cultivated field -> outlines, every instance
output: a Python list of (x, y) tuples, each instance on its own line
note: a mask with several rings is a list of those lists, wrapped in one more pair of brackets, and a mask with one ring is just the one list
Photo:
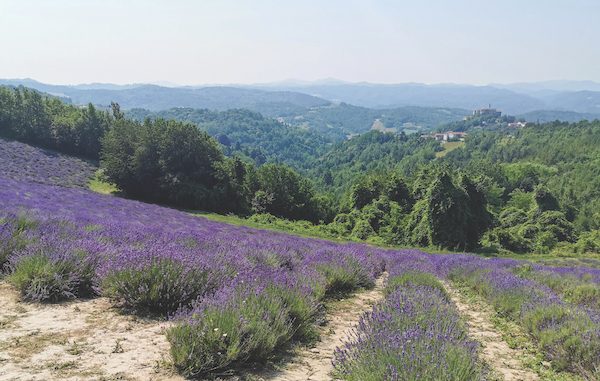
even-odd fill
[[(337, 243), (218, 223), (167, 208), (92, 192), (84, 188), (95, 168), (78, 160), (0, 140), (0, 222), (0, 260), (3, 270), (0, 291), (0, 380), (94, 379), (161, 380), (192, 378), (298, 380), (342, 379), (347, 380), (592, 380), (600, 378), (600, 270), (584, 267), (555, 267), (508, 259), (487, 259), (472, 255), (431, 255), (418, 250), (388, 250), (361, 244)], [(31, 149), (24, 160), (17, 153)]]

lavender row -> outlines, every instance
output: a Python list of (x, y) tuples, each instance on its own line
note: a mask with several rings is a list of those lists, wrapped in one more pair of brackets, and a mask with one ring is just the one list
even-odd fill
[(547, 359), (559, 370), (566, 370), (580, 374), (588, 379), (597, 379), (600, 375), (600, 325), (591, 319), (585, 311), (566, 303), (550, 288), (533, 280), (518, 276), (514, 272), (519, 265), (518, 261), (506, 260), (487, 260), (471, 256), (461, 255), (444, 257), (440, 264), (452, 280), (466, 284), (481, 295), (494, 306), (498, 313), (522, 325), (538, 342)]
[(336, 376), (345, 380), (421, 380), (425, 379), (446, 380), (484, 380), (484, 373), (477, 359), (477, 344), (468, 338), (466, 328), (440, 282), (433, 273), (436, 267), (431, 256), (413, 250), (410, 256), (398, 257), (392, 255), (388, 257), (389, 277), (385, 292), (386, 296), (384, 301), (374, 307), (373, 311), (362, 316), (353, 338), (335, 351), (334, 365)]
[(514, 268), (512, 271), (520, 277), (533, 280), (548, 287), (566, 302), (585, 312), (594, 323), (600, 324), (600, 283), (598, 277), (598, 270), (589, 268), (560, 268), (545, 266), (528, 264), (524, 264)]

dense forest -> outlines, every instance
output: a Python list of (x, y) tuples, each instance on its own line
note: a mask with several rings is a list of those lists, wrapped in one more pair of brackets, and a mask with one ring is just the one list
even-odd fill
[(323, 236), (398, 245), (443, 247), (449, 249), (524, 252), (600, 252), (600, 122), (532, 124), (520, 129), (509, 129), (499, 122), (494, 128), (470, 130), (464, 145), (442, 156), (435, 154), (445, 149), (438, 141), (419, 136), (372, 131), (349, 139), (335, 140), (314, 130), (286, 124), (250, 111), (240, 109), (221, 111), (174, 109), (158, 113), (135, 109), (124, 113), (116, 103), (108, 110), (100, 110), (91, 105), (79, 107), (64, 103), (60, 99), (23, 88), (0, 88), (0, 135), (97, 161), (104, 179), (116, 185), (125, 196), (190, 209), (229, 213), (271, 223), (284, 220), (309, 221), (310, 225), (298, 224)]
[(234, 109), (220, 112), (203, 109), (177, 108), (155, 113), (142, 109), (129, 110), (125, 115), (140, 122), (148, 118), (153, 119), (162, 118), (194, 123), (201, 129), (218, 140), (227, 156), (238, 156), (257, 165), (261, 165), (268, 162), (284, 163), (299, 168), (310, 167), (316, 158), (322, 155), (333, 141), (310, 129), (286, 125), (257, 113), (242, 109)]

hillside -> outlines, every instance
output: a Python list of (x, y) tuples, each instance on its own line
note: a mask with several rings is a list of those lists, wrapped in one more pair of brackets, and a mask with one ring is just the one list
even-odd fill
[(509, 113), (521, 113), (537, 109), (543, 108), (544, 102), (531, 96), (489, 86), (451, 85), (429, 85), (414, 83), (398, 84), (342, 83), (336, 84), (289, 86), (271, 86), (272, 90), (284, 90), (302, 92), (334, 101), (343, 102), (366, 107), (381, 108), (390, 108), (402, 106), (439, 107), (466, 109), (470, 110), (480, 108), (486, 105), (490, 104)]
[(1, 80), (0, 84), (16, 86), (21, 85), (55, 95), (68, 98), (73, 104), (83, 104), (92, 103), (99, 106), (107, 107), (113, 102), (119, 103), (124, 109), (141, 108), (152, 110), (163, 110), (175, 107), (205, 108), (215, 110), (224, 110), (234, 108), (245, 108), (268, 115), (277, 116), (300, 112), (311, 107), (327, 105), (331, 102), (301, 93), (286, 91), (265, 91), (253, 89), (219, 86), (219, 87), (188, 88), (175, 88), (152, 85), (141, 85), (118, 87), (80, 87), (56, 85), (49, 85), (30, 80)]
[(473, 110), (490, 104), (508, 114), (517, 115), (539, 110), (557, 110), (583, 113), (600, 114), (600, 85), (594, 82), (576, 81), (553, 81), (536, 83), (508, 84), (493, 84), (485, 86), (450, 84), (442, 84), (428, 85), (416, 83), (394, 84), (350, 83), (338, 81), (327, 81), (320, 83), (277, 83), (255, 87), (261, 89), (294, 91), (301, 92), (337, 102), (344, 102), (359, 106), (375, 108), (389, 108), (403, 106), (440, 107)]
[(584, 113), (572, 111), (542, 110), (537, 110), (515, 116), (519, 119), (523, 119), (529, 122), (538, 123), (543, 123), (556, 121), (573, 122), (578, 122), (584, 120), (592, 121), (593, 120), (600, 119), (600, 113)]
[[(202, 377), (246, 378), (303, 380), (316, 374), (325, 379), (363, 379), (363, 375), (376, 373), (376, 380), (387, 379), (389, 374), (414, 379), (423, 373), (460, 380), (485, 381), (489, 372), (532, 378), (572, 380), (594, 373), (597, 343), (597, 299), (572, 297), (575, 290), (599, 290), (600, 274), (597, 269), (582, 267), (548, 267), (517, 260), (480, 258), (473, 255), (434, 255), (411, 249), (384, 249), (362, 244), (335, 243), (208, 221), (181, 211), (71, 187), (70, 171), (65, 170), (49, 181), (31, 181), (26, 162), (16, 162), (21, 171), (0, 166), (0, 258), (3, 262), (0, 301), (2, 376), (19, 379), (33, 375), (48, 379), (158, 379), (178, 380)], [(58, 155), (45, 154), (35, 169), (41, 179), (58, 164), (79, 172), (79, 164)], [(562, 317), (553, 325), (530, 322), (550, 308)], [(519, 334), (519, 346), (509, 345), (503, 337), (516, 330)], [(576, 346), (555, 338), (563, 331), (572, 332)], [(31, 148), (0, 141), (10, 152)], [(534, 366), (533, 355), (544, 358), (551, 366)], [(399, 345), (409, 348), (407, 355), (397, 349)], [(572, 357), (573, 350), (586, 355)]]
[(436, 107), (421, 107), (409, 106), (381, 109), (377, 109), (355, 106), (345, 103), (313, 108), (302, 114), (291, 115), (283, 119), (289, 124), (314, 129), (322, 134), (330, 136), (345, 136), (365, 133), (372, 129), (376, 122), (380, 122), (385, 129), (397, 132), (418, 133), (429, 131), (449, 122), (460, 120), (470, 112), (463, 109)]
[(214, 137), (222, 144), (224, 152), (229, 156), (236, 155), (247, 158), (257, 164), (263, 164), (267, 162), (279, 162), (288, 164), (298, 168), (306, 168), (318, 157), (324, 153), (332, 143), (330, 139), (312, 129), (286, 125), (257, 113), (241, 109), (217, 112), (204, 109), (177, 108), (158, 112), (152, 112), (141, 109), (134, 109), (127, 111), (127, 115), (142, 122), (145, 118), (162, 118), (194, 123), (200, 128)]

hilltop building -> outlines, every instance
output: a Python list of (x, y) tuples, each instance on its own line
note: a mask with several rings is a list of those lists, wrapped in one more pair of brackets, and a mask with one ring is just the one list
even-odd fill
[(491, 107), (491, 105), (490, 104), (488, 108), (483, 108), (474, 110), (472, 114), (472, 117), (480, 117), (482, 116), (499, 118), (502, 114), (501, 111)]

